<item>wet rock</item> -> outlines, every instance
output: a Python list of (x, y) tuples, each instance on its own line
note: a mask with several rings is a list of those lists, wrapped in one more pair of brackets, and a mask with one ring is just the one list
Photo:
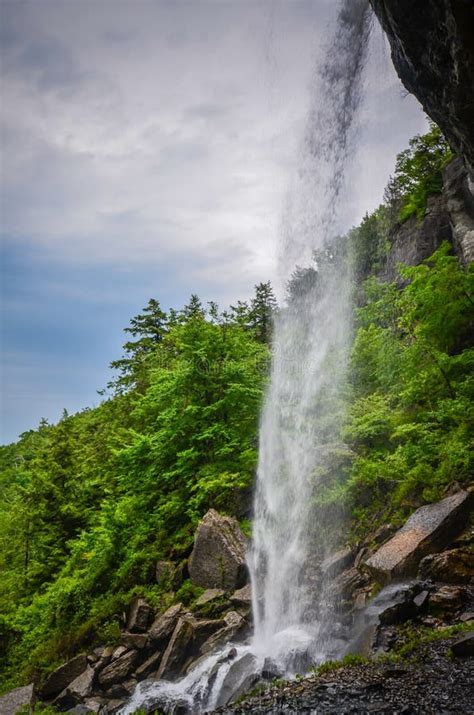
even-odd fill
[(125, 632), (121, 634), (121, 640), (123, 644), (127, 649), (132, 648), (139, 650), (143, 649), (147, 646), (148, 640), (148, 635), (145, 633), (129, 633)]
[(247, 653), (232, 663), (223, 681), (215, 707), (221, 707), (237, 699), (251, 688), (253, 684), (259, 680), (259, 675), (256, 671), (257, 662), (255, 657), (252, 653)]
[(138, 659), (138, 652), (134, 650), (129, 650), (122, 654), (117, 658), (113, 659), (111, 663), (102, 670), (99, 675), (99, 681), (102, 687), (107, 688), (114, 684), (125, 680), (132, 670)]
[(88, 663), (86, 655), (78, 655), (57, 668), (48, 676), (40, 691), (41, 698), (48, 699), (64, 690), (66, 686), (86, 670)]
[(0, 697), (0, 711), (1, 715), (15, 715), (20, 708), (31, 706), (34, 700), (34, 684), (29, 684), (29, 685), (15, 689), (7, 693)]
[(173, 632), (180, 617), (184, 614), (185, 610), (183, 604), (179, 603), (172, 606), (156, 618), (149, 631), (148, 635), (150, 642), (158, 642), (166, 640)]
[(356, 592), (363, 589), (367, 586), (369, 580), (367, 575), (356, 568), (352, 567), (333, 579), (329, 586), (328, 593), (329, 599), (336, 600), (343, 600), (352, 601)]
[(105, 703), (104, 699), (98, 698), (89, 698), (85, 700), (85, 706), (89, 708), (90, 712), (96, 713), (100, 713), (99, 712), (101, 708)]
[(142, 633), (146, 631), (153, 616), (153, 610), (143, 599), (139, 598), (134, 600), (131, 606), (127, 624), (127, 630), (131, 633)]
[(459, 609), (462, 605), (466, 596), (465, 590), (461, 587), (450, 585), (446, 585), (438, 589), (430, 595), (430, 600), (429, 604), (430, 608), (430, 612), (436, 613), (445, 612), (453, 612)]
[(470, 657), (474, 656), (474, 631), (459, 639), (452, 644), (451, 649), (452, 653), (457, 657)]
[(100, 715), (116, 715), (124, 706), (126, 701), (122, 699), (118, 699), (114, 700), (109, 700), (101, 711)]
[(251, 587), (250, 583), (237, 590), (231, 595), (230, 600), (233, 604), (237, 606), (241, 606), (250, 607), (252, 603), (252, 598)]
[(134, 673), (135, 677), (140, 681), (144, 679), (148, 676), (153, 672), (157, 671), (163, 654), (163, 650), (159, 650), (155, 652), (136, 669)]
[(196, 607), (200, 607), (208, 604), (225, 596), (225, 591), (221, 589), (216, 589), (208, 589), (200, 596), (196, 602)]
[(195, 535), (194, 548), (188, 563), (189, 574), (193, 583), (204, 588), (218, 588), (226, 590), (233, 590), (244, 585), (247, 578), (245, 557), (247, 542), (236, 519), (218, 514), (215, 510), (211, 509), (207, 513), (199, 525)]
[(188, 654), (187, 649), (193, 637), (194, 631), (193, 619), (185, 617), (180, 617), (174, 630), (170, 640), (162, 658), (157, 674), (157, 678), (163, 678), (170, 679), (179, 674)]
[(324, 560), (321, 565), (321, 572), (325, 578), (331, 578), (338, 575), (351, 566), (354, 560), (354, 551), (350, 547), (346, 547), (333, 554)]
[(474, 612), (470, 611), (463, 613), (460, 617), (460, 621), (463, 622), (468, 622), (474, 620)]
[(474, 555), (471, 550), (459, 548), (446, 551), (437, 554), (433, 554), (423, 558), (420, 564), (419, 571), (421, 577), (443, 582), (448, 583), (471, 583), (474, 579)]
[(472, 494), (466, 491), (461, 491), (436, 503), (422, 507), (416, 511), (393, 537), (376, 551), (364, 564), (374, 578), (383, 583), (387, 583), (395, 578), (416, 573), (418, 565), (423, 557), (446, 545), (450, 538), (461, 530), (469, 514), (472, 501)]
[(422, 611), (427, 607), (429, 599), (430, 591), (424, 590), (414, 597), (413, 601), (418, 611)]
[(200, 649), (201, 654), (205, 654), (209, 653), (233, 639), (246, 625), (245, 619), (238, 612), (229, 612), (224, 619), (226, 625), (215, 633), (203, 643)]

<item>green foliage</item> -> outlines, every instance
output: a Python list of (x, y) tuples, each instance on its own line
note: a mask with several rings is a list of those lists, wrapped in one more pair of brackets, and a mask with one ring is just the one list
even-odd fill
[(365, 285), (366, 304), (358, 310), (358, 326), (353, 345), (351, 368), (351, 378), (354, 394), (346, 437), (356, 455), (347, 486), (359, 530), (363, 532), (375, 518), (380, 520), (394, 514), (400, 520), (414, 506), (440, 497), (444, 487), (454, 480), (467, 483), (472, 476), (474, 465), (474, 451), (471, 437), (474, 425), (473, 399), (474, 395), (474, 351), (472, 344), (474, 317), (473, 292), (473, 270), (463, 270), (446, 243), (428, 260), (419, 266), (401, 269), (401, 273), (410, 283), (402, 290), (369, 278)]
[(339, 660), (329, 660), (318, 666), (312, 667), (312, 672), (317, 676), (324, 675), (344, 667), (348, 667), (367, 664), (370, 660), (366, 657), (349, 653)]
[(400, 220), (404, 221), (414, 214), (419, 219), (424, 218), (428, 196), (441, 192), (443, 186), (442, 177), (442, 170), (445, 165), (453, 156), (449, 146), (438, 127), (433, 123), (431, 123), (429, 132), (424, 135), (419, 135), (410, 140), (409, 148), (399, 154), (397, 158), (394, 176), (390, 182), (387, 193), (398, 202)]
[(115, 396), (96, 408), (70, 416), (65, 413), (58, 425), (41, 424), (38, 430), (25, 433), (17, 444), (0, 449), (0, 637), (1, 647), (0, 664), (4, 686), (13, 686), (50, 669), (79, 650), (101, 642), (114, 643), (119, 639), (123, 613), (134, 596), (141, 595), (156, 609), (165, 609), (176, 597), (190, 605), (202, 592), (186, 581), (176, 595), (153, 583), (156, 561), (165, 557), (179, 563), (188, 555), (197, 521), (210, 506), (245, 519), (249, 509), (249, 496), (255, 468), (258, 418), (269, 358), (271, 286), (262, 284), (248, 310), (245, 325), (212, 305), (206, 312), (195, 295), (184, 309), (165, 315), (156, 301), (150, 301), (143, 314), (133, 318), (129, 331), (134, 338), (124, 346), (126, 358), (115, 365), (119, 371)]

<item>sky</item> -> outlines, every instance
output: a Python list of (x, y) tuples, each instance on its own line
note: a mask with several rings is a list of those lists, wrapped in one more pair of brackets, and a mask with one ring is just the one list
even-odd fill
[[(2, 301), (1, 442), (10, 442), (45, 418), (56, 422), (65, 407), (70, 413), (99, 402), (98, 392), (110, 379), (109, 361), (120, 357), (124, 326), (155, 296), (165, 308), (183, 306), (194, 292), (204, 301), (216, 300), (222, 307), (251, 295), (255, 284), (275, 277), (279, 230), (286, 192), (295, 172), (314, 81), (314, 68), (327, 42), (337, 3), (327, 0), (0, 0), (1, 86), (1, 295)], [(357, 150), (348, 169), (347, 188), (340, 210), (348, 229), (379, 204), (396, 156), (414, 134), (425, 131), (427, 121), (417, 101), (405, 93), (391, 65), (387, 43), (378, 27), (374, 27), (366, 76), (364, 102), (359, 121)]]

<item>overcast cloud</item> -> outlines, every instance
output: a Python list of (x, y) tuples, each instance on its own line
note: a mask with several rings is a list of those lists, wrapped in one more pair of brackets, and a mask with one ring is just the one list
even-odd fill
[[(249, 296), (256, 282), (273, 278), (281, 208), (295, 165), (309, 100), (314, 63), (326, 39), (335, 4), (333, 0), (239, 1), (66, 0), (1, 2), (2, 82), (2, 257), (4, 319), (2, 329), (4, 363), (2, 392), (4, 440), (11, 440), (20, 432), (35, 426), (42, 416), (55, 420), (64, 406), (71, 412), (97, 401), (95, 391), (109, 380), (107, 364), (121, 353), (122, 329), (153, 295), (166, 307), (182, 305), (193, 291), (224, 304)], [(347, 228), (379, 203), (396, 155), (412, 135), (425, 129), (426, 121), (415, 99), (404, 96), (389, 59), (384, 39), (377, 27), (373, 37), (364, 108), (360, 125), (360, 146), (349, 173), (350, 191), (341, 209)]]

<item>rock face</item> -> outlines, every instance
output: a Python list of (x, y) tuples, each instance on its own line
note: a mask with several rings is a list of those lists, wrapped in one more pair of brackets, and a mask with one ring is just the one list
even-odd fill
[(446, 166), (443, 173), (444, 191), (452, 228), (452, 239), (457, 254), (464, 264), (468, 264), (474, 260), (474, 181), (470, 180), (464, 166), (462, 159), (458, 156)]
[(157, 617), (148, 633), (150, 641), (155, 642), (159, 642), (164, 640), (172, 634), (175, 628), (179, 618), (184, 612), (183, 604), (179, 603), (173, 605), (162, 614)]
[(397, 577), (406, 576), (416, 573), (419, 562), (425, 556), (444, 546), (454, 533), (460, 532), (470, 511), (472, 500), (472, 493), (465, 491), (461, 491), (436, 503), (422, 507), (413, 514), (401, 529), (372, 556), (365, 562), (365, 566), (373, 576), (381, 583), (387, 583)]
[(412, 266), (417, 265), (432, 255), (434, 251), (438, 249), (443, 241), (452, 241), (452, 234), (451, 221), (447, 206), (447, 201), (444, 193), (428, 197), (426, 216), (420, 224), (416, 216), (411, 217), (397, 228), (393, 236), (393, 241), (381, 279), (392, 282), (398, 278), (397, 265), (403, 263)]
[(425, 557), (421, 562), (419, 571), (422, 578), (429, 578), (435, 581), (441, 581), (447, 583), (469, 583), (474, 581), (474, 553), (469, 549), (461, 549), (453, 549)]
[(246, 580), (246, 565), (245, 560), (246, 540), (236, 519), (218, 514), (215, 510), (211, 509), (207, 513), (199, 525), (195, 536), (194, 547), (188, 566), (191, 579), (194, 584), (205, 588), (231, 590), (243, 586)]
[(425, 110), (441, 128), (455, 150), (464, 157), (472, 178), (474, 178), (474, 108), (471, 100), (474, 83), (474, 4), (468, 0), (428, 0), (424, 2), (411, 0), (369, 0), (390, 42), (393, 62), (399, 76), (406, 88), (418, 98)]
[(25, 706), (30, 706), (33, 701), (34, 684), (30, 684), (30, 685), (18, 688), (7, 693), (0, 697), (0, 715), (15, 715), (19, 709)]

